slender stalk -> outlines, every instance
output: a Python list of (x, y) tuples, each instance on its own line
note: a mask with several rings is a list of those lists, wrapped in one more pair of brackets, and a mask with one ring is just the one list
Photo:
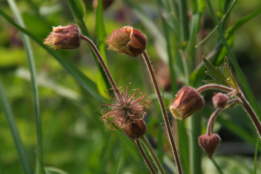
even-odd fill
[(148, 69), (151, 76), (152, 81), (157, 95), (159, 103), (161, 108), (162, 114), (167, 131), (169, 140), (176, 164), (177, 168), (179, 174), (182, 174), (182, 169), (181, 164), (179, 160), (178, 153), (175, 144), (171, 129), (170, 124), (168, 119), (166, 110), (164, 104), (156, 79), (153, 69), (151, 65), (150, 60), (146, 52), (144, 51), (142, 54), (144, 60), (146, 64)]
[(94, 43), (89, 38), (85, 36), (81, 35), (80, 38), (88, 42), (89, 46), (90, 45), (97, 57), (106, 75), (113, 88), (114, 92), (115, 90), (116, 95), (121, 102), (123, 100), (120, 92), (109, 71), (103, 59)]
[(242, 93), (241, 91), (237, 96), (240, 98), (243, 104), (244, 109), (248, 112), (248, 114), (253, 122), (258, 133), (261, 140), (261, 125), (256, 114), (246, 99)]
[(233, 104), (239, 103), (237, 104), (242, 104), (240, 100), (238, 99), (233, 99), (235, 100), (230, 100), (227, 104), (225, 108), (220, 108), (216, 109), (216, 110), (211, 116), (208, 122), (207, 129), (207, 135), (210, 136), (213, 132), (214, 123), (217, 116), (220, 112), (221, 111), (225, 109), (226, 108), (227, 108)]
[(233, 89), (222, 85), (212, 84), (207, 84), (209, 85), (204, 85), (198, 88), (197, 91), (198, 92), (200, 93), (206, 90), (214, 90), (212, 89), (220, 90), (225, 92), (229, 92), (233, 91)]
[(145, 162), (150, 170), (152, 174), (156, 174), (156, 173), (151, 164), (144, 151), (139, 141), (139, 139), (136, 139), (135, 141), (140, 152)]
[(162, 173), (160, 174), (165, 174), (165, 172), (162, 166), (154, 152), (146, 138), (144, 136), (140, 137), (140, 138), (146, 147), (154, 161), (154, 162), (158, 168), (158, 170)]

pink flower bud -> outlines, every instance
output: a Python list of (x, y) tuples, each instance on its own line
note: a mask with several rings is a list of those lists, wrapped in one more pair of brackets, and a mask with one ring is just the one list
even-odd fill
[(47, 38), (45, 39), (44, 44), (54, 48), (54, 50), (65, 49), (74, 49), (79, 47), (80, 45), (80, 31), (77, 25), (71, 24), (70, 25), (64, 26), (53, 27), (53, 30)]
[(224, 108), (226, 105), (229, 98), (226, 94), (220, 93), (214, 93), (214, 95), (212, 99), (212, 103), (213, 102), (215, 108)]
[(124, 53), (130, 56), (134, 57), (140, 54), (145, 50), (146, 46), (146, 36), (138, 30), (133, 28), (134, 27), (127, 26), (125, 27), (114, 30), (111, 34), (107, 39), (106, 42), (108, 45), (109, 46), (108, 49), (111, 49), (119, 53)]
[(174, 118), (182, 120), (193, 114), (198, 111), (201, 110), (204, 105), (204, 100), (200, 94), (200, 93), (195, 90), (194, 88), (187, 86), (186, 86), (179, 90), (179, 91), (176, 96), (176, 97), (173, 102), (169, 107), (170, 110)]
[(210, 136), (205, 134), (206, 135), (201, 135), (198, 139), (199, 146), (208, 154), (208, 158), (212, 158), (211, 157), (214, 153), (217, 147), (219, 146), (220, 142), (220, 137), (216, 134), (211, 134)]
[(142, 136), (146, 133), (146, 125), (144, 121), (142, 120), (135, 120), (135, 121), (131, 123), (127, 123), (122, 129), (126, 136), (127, 135), (130, 139), (134, 140)]

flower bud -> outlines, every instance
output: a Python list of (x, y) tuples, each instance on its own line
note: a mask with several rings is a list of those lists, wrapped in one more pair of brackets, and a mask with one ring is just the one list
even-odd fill
[(133, 28), (134, 27), (127, 26), (125, 27), (114, 30), (111, 34), (107, 39), (106, 42), (108, 45), (109, 46), (108, 49), (111, 49), (119, 53), (124, 53), (130, 56), (134, 57), (140, 54), (145, 50), (146, 44), (146, 36), (138, 30)]
[(125, 134), (126, 135), (132, 140), (134, 140), (142, 136), (146, 133), (146, 125), (144, 121), (142, 120), (135, 120), (134, 122), (128, 123), (122, 128), (122, 129)]
[(187, 86), (186, 86), (179, 90), (173, 103), (169, 106), (169, 108), (174, 118), (182, 120), (186, 118), (196, 112), (202, 109), (202, 108), (204, 104), (204, 100), (200, 94), (200, 93), (195, 90), (194, 88)]
[(220, 143), (220, 137), (216, 134), (211, 134), (210, 136), (205, 134), (206, 135), (201, 135), (198, 139), (199, 146), (208, 154), (208, 158), (212, 158), (211, 157)]
[[(106, 10), (110, 5), (111, 7), (111, 3), (112, 4), (114, 0), (102, 0), (103, 8), (103, 10)], [(93, 0), (93, 6), (96, 10), (98, 5), (98, 0)]]
[(64, 26), (53, 27), (53, 30), (47, 38), (45, 39), (44, 44), (54, 48), (54, 50), (65, 49), (74, 49), (79, 47), (80, 45), (80, 31), (77, 25), (71, 24), (70, 25)]
[(214, 93), (214, 95), (212, 99), (213, 104), (215, 108), (224, 108), (226, 105), (229, 98), (226, 94), (220, 93)]

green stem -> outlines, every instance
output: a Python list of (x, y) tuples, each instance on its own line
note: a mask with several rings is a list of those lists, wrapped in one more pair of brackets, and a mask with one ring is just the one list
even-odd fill
[(167, 114), (162, 97), (158, 86), (154, 72), (150, 62), (150, 60), (146, 52), (144, 51), (142, 54), (144, 60), (146, 64), (148, 69), (154, 86), (158, 99), (159, 103), (161, 108), (162, 114), (167, 131), (168, 135), (168, 137), (171, 147), (173, 153), (177, 168), (179, 174), (182, 174), (182, 169), (178, 154), (175, 143), (174, 138), (172, 133), (170, 124), (168, 119)]
[(144, 136), (140, 137), (140, 138), (149, 152), (154, 161), (154, 162), (158, 168), (158, 170), (162, 173), (160, 174), (165, 174), (165, 172), (157, 157), (154, 152), (146, 138)]
[(180, 2), (181, 16), (183, 36), (183, 41), (185, 41), (183, 42), (188, 41), (189, 37), (189, 27), (187, 12), (188, 12), (187, 9), (187, 0), (181, 0)]
[[(253, 107), (259, 118), (261, 118), (261, 111), (254, 96), (248, 83), (244, 75), (237, 62), (235, 57), (230, 48), (226, 40), (222, 29), (221, 26), (218, 26), (218, 30), (223, 43), (224, 44), (226, 48), (231, 61), (234, 67), (240, 81), (243, 88), (246, 93), (246, 94), (249, 99), (250, 103)], [(212, 6), (210, 0), (207, 0), (207, 3), (211, 13), (211, 15), (215, 23), (215, 25), (218, 25), (218, 20), (216, 16)]]
[(135, 141), (140, 152), (145, 162), (150, 170), (152, 174), (156, 174), (156, 173), (151, 164), (144, 151), (139, 141), (139, 139), (136, 139)]

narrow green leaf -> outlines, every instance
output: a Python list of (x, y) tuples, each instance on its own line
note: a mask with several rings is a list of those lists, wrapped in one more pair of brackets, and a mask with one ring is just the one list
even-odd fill
[(103, 97), (100, 95), (98, 91), (95, 83), (83, 74), (80, 70), (75, 67), (69, 62), (65, 59), (61, 57), (56, 53), (52, 50), (47, 47), (48, 46), (43, 45), (42, 41), (35, 36), (30, 32), (14, 22), (12, 18), (10, 17), (4, 12), (0, 9), (0, 14), (11, 24), (20, 31), (26, 34), (27, 35), (36, 42), (48, 52), (65, 68), (81, 85), (96, 99), (100, 102), (104, 102), (105, 101)]
[[(96, 13), (96, 32), (98, 40), (98, 48), (103, 59), (106, 65), (107, 65), (107, 61), (105, 49), (106, 45), (105, 41), (106, 39), (106, 34), (105, 27), (103, 19), (103, 7), (102, 0), (98, 0), (98, 5)], [(104, 98), (108, 97), (107, 92), (108, 94), (108, 89), (104, 80), (103, 79), (102, 73), (99, 71), (97, 75), (97, 86), (100, 93)]]
[(222, 170), (221, 169), (217, 163), (212, 156), (211, 160), (216, 168), (219, 174), (223, 174)]
[[(59, 174), (68, 174), (68, 173), (58, 168), (49, 166), (50, 167), (44, 167), (44, 169), (48, 172), (52, 172), (53, 174), (53, 172)], [(48, 174), (49, 173), (47, 173), (47, 174)]]
[[(250, 104), (253, 108), (257, 115), (260, 120), (261, 118), (261, 112), (260, 107), (259, 107), (254, 95), (252, 92), (250, 87), (243, 73), (238, 64), (236, 59), (229, 46), (224, 35), (223, 31), (221, 27), (218, 27), (218, 30), (221, 37), (221, 39), (226, 48), (228, 52), (229, 57), (234, 67), (244, 91), (245, 91), (247, 97), (248, 97)], [(216, 16), (211, 3), (210, 0), (207, 0), (207, 3), (211, 13), (212, 18), (214, 21), (217, 26), (218, 24), (218, 20)]]
[(21, 163), (22, 169), (25, 174), (32, 174), (34, 173), (32, 167), (28, 158), (28, 155), (25, 149), (19, 134), (18, 128), (17, 128), (14, 116), (11, 109), (6, 96), (5, 97), (5, 92), (3, 86), (2, 87), (1, 77), (0, 80), (0, 97), (3, 108), (3, 110), (5, 114), (7, 122), (8, 122), (9, 128), (11, 132), (18, 155), (20, 163)]
[(122, 164), (124, 160), (124, 152), (123, 154), (124, 149), (121, 145), (120, 148), (119, 153), (116, 159), (116, 164), (114, 165), (114, 169), (113, 174), (119, 174), (120, 169)]
[(232, 87), (236, 89), (238, 89), (237, 83), (236, 82), (231, 72), (231, 70), (229, 66), (227, 56), (224, 60), (223, 70), (224, 70), (225, 75), (227, 79), (226, 80), (230, 85)]
[[(34, 112), (36, 131), (37, 140), (36, 153), (36, 162), (37, 160), (36, 167), (36, 174), (40, 174), (44, 173), (43, 164), (43, 154), (42, 135), (42, 128), (40, 114), (39, 100), (38, 91), (38, 87), (37, 83), (35, 65), (34, 61), (33, 52), (28, 36), (27, 36), (23, 33), (21, 33), (21, 37), (24, 45), (27, 56), (27, 61), (28, 61), (31, 78), (32, 91), (33, 95), (33, 100)], [(20, 26), (25, 27), (25, 25), (22, 18), (20, 13), (14, 0), (7, 0), (12, 11), (17, 21)]]
[(257, 167), (256, 169), (257, 163), (257, 158), (260, 141), (260, 139), (258, 136), (255, 149), (254, 163), (254, 169), (253, 174), (257, 174)]

